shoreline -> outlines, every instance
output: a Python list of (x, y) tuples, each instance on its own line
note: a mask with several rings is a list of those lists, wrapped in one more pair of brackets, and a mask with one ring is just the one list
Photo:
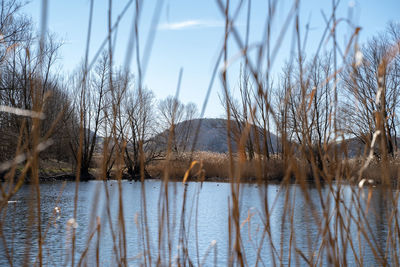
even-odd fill
[[(62, 173), (64, 174), (50, 175), (39, 175), (39, 183), (57, 182), (61, 182), (65, 181), (70, 182), (76, 182), (76, 175), (69, 173)], [(255, 177), (251, 178), (240, 178), (240, 183), (249, 184), (269, 184), (267, 183), (275, 184), (279, 184), (283, 182), (283, 177), (279, 179), (277, 178), (266, 180), (258, 181)], [(232, 183), (231, 179), (227, 177), (207, 177), (203, 180), (192, 178), (188, 178), (186, 182), (203, 182), (226, 183)], [(107, 179), (99, 179), (95, 178), (95, 175), (92, 175), (93, 178), (87, 179), (80, 179), (79, 183), (80, 182), (99, 181), (116, 181), (118, 180), (113, 178)], [(183, 178), (177, 178), (169, 178), (169, 181), (174, 182), (183, 182)], [(121, 179), (121, 181), (125, 181), (140, 182), (140, 179), (127, 179), (126, 177)], [(148, 177), (144, 180), (155, 180), (162, 181), (162, 177)], [(308, 184), (315, 184), (314, 179), (308, 179), (304, 181)], [(293, 179), (289, 179), (288, 184), (299, 184)], [(27, 176), (24, 181), (24, 184), (30, 184), (30, 180)], [(0, 179), (2, 182), (6, 182), (3, 175)], [(349, 182), (350, 185), (354, 183)], [(321, 182), (324, 184), (327, 182)]]

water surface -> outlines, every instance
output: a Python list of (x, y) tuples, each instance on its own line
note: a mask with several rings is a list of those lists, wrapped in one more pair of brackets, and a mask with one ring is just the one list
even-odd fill
[[(98, 181), (79, 183), (77, 213), (74, 217), (75, 182), (60, 182), (40, 184), (41, 226), (45, 233), (43, 249), (44, 263), (49, 266), (56, 266), (71, 263), (72, 233), (76, 230), (75, 251), (75, 266), (82, 257), (82, 263), (95, 265), (97, 252), (101, 266), (117, 266), (115, 255), (122, 251), (125, 236), (128, 263), (135, 266), (144, 262), (144, 253), (149, 253), (154, 260), (160, 258), (163, 264), (174, 263), (182, 254), (178, 254), (183, 241), (188, 250), (190, 260), (195, 266), (200, 264), (224, 266), (228, 264), (232, 250), (229, 246), (229, 240), (235, 238), (234, 230), (229, 231), (229, 217), (232, 199), (231, 185), (227, 183), (206, 182), (202, 183), (189, 182), (186, 186), (178, 182), (170, 182), (167, 186), (158, 180), (149, 180), (144, 183), (147, 219), (144, 215), (142, 184), (128, 181), (121, 181), (122, 195), (121, 199), (117, 181), (102, 182)], [(355, 187), (341, 186), (339, 193), (344, 208), (334, 209), (335, 199), (328, 187), (319, 192), (313, 185), (307, 188), (307, 199), (299, 185), (290, 185), (283, 187), (276, 185), (261, 186), (254, 184), (242, 184), (240, 188), (240, 222), (241, 245), (246, 263), (250, 266), (257, 264), (268, 266), (282, 263), (286, 265), (290, 262), (297, 265), (302, 265), (306, 263), (301, 254), (308, 258), (314, 257), (317, 265), (327, 265), (329, 261), (329, 251), (320, 251), (323, 256), (314, 255), (321, 245), (323, 235), (320, 231), (322, 223), (328, 223), (334, 234), (338, 215), (351, 220), (342, 222), (349, 230), (354, 248), (348, 243), (349, 237), (337, 237), (347, 241), (340, 245), (343, 261), (350, 265), (356, 264), (361, 258), (369, 265), (380, 264), (380, 258), (385, 258), (390, 264), (392, 257), (389, 253), (385, 255), (388, 238), (388, 216), (393, 208), (384, 191), (376, 188), (371, 190), (368, 209), (365, 213), (369, 190), (365, 189), (362, 194)], [(29, 185), (24, 185), (2, 213), (3, 219), (2, 234), (5, 242), (0, 242), (0, 266), (7, 265), (10, 257), (15, 267), (27, 261), (31, 265), (37, 261), (37, 217), (35, 212), (36, 194)], [(361, 233), (356, 220), (367, 222), (368, 236), (374, 243), (370, 246)], [(324, 221), (323, 211), (328, 212), (332, 220), (328, 222)], [(96, 231), (97, 217), (101, 226), (99, 239)], [(357, 213), (357, 201), (364, 210)], [(124, 219), (124, 228), (119, 222), (122, 215)], [(185, 206), (182, 205), (185, 191), (186, 195)], [(95, 251), (98, 242), (100, 251)], [(150, 245), (150, 251), (145, 249)]]

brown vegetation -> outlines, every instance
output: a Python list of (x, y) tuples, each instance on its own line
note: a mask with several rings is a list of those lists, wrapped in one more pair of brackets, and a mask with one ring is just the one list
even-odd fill
[[(102, 213), (112, 230), (114, 259), (117, 266), (128, 266), (126, 227), (131, 227), (131, 222), (125, 222), (121, 179), (125, 177), (141, 180), (141, 213), (137, 222), (143, 243), (140, 256), (145, 266), (192, 266), (188, 250), (189, 224), (184, 213), (187, 207), (187, 190), (183, 196), (177, 248), (171, 248), (170, 195), (167, 183), (172, 179), (185, 179), (190, 169), (190, 179), (202, 180), (217, 177), (230, 182), (228, 255), (229, 265), (246, 266), (246, 253), (243, 246), (240, 182), (250, 180), (262, 183), (279, 180), (283, 188), (293, 181), (299, 184), (307, 206), (312, 207), (308, 184), (311, 179), (318, 193), (318, 201), (323, 208), (321, 214), (310, 214), (318, 227), (316, 235), (320, 242), (318, 247), (309, 247), (307, 252), (294, 246), (293, 203), (288, 192), (281, 222), (290, 226), (289, 248), (309, 265), (346, 265), (346, 253), (352, 253), (358, 265), (364, 265), (361, 246), (370, 246), (377, 262), (383, 266), (399, 264), (398, 240), (400, 215), (398, 208), (400, 183), (390, 183), (399, 177), (397, 142), (400, 79), (399, 24), (390, 24), (384, 35), (377, 37), (360, 48), (357, 41), (360, 28), (347, 21), (351, 35), (344, 49), (338, 46), (336, 28), (338, 22), (336, 1), (332, 1), (332, 13), (329, 17), (317, 51), (310, 57), (304, 56), (303, 37), (299, 28), (299, 2), (295, 1), (286, 18), (293, 23), (293, 45), (295, 52), (283, 69), (277, 83), (273, 83), (269, 73), (275, 47), (279, 47), (281, 39), (274, 43), (269, 37), (278, 1), (268, 1), (269, 8), (263, 36), (257, 46), (258, 57), (250, 56), (249, 25), (243, 38), (235, 23), (239, 11), (248, 9), (247, 18), (251, 16), (251, 1), (242, 1), (234, 5), (227, 1), (217, 0), (217, 5), (225, 21), (224, 40), (210, 84), (219, 72), (223, 90), (222, 101), (226, 111), (226, 139), (229, 147), (226, 154), (199, 152), (185, 143), (189, 134), (198, 137), (199, 132), (187, 133), (178, 141), (175, 125), (185, 117), (194, 118), (197, 110), (191, 105), (185, 107), (174, 97), (158, 103), (166, 127), (157, 131), (154, 122), (159, 120), (154, 109), (155, 100), (151, 91), (144, 88), (141, 75), (144, 67), (137, 42), (129, 47), (137, 53), (137, 80), (127, 68), (118, 68), (113, 63), (113, 37), (119, 22), (110, 20), (113, 1), (109, 1), (107, 36), (103, 45), (89, 63), (87, 50), (85, 60), (71, 79), (65, 82), (51, 71), (60, 45), (54, 37), (45, 31), (46, 13), (42, 19), (41, 35), (35, 36), (29, 19), (19, 14), (19, 1), (4, 0), (1, 7), (0, 28), (3, 37), (0, 52), (0, 169), (5, 181), (0, 184), (0, 218), (6, 215), (8, 202), (18, 191), (26, 177), (30, 178), (35, 201), (29, 202), (29, 237), (25, 254), (31, 253), (29, 243), (37, 244), (37, 265), (43, 266), (43, 248), (46, 241), (46, 231), (41, 223), (40, 174), (42, 161), (62, 161), (73, 166), (76, 180), (73, 222), (78, 212), (79, 181), (95, 178), (105, 181), (111, 177), (117, 179), (118, 193), (118, 218), (112, 218), (108, 188), (104, 188), (107, 198)], [(365, 215), (368, 211), (369, 200), (361, 197), (365, 179), (388, 186), (382, 189), (393, 207), (387, 214), (388, 228), (386, 248), (379, 247), (370, 233)], [(156, 233), (149, 233), (145, 183), (149, 173), (162, 179), (159, 203), (159, 226)], [(273, 244), (268, 195), (260, 188), (260, 202), (264, 204), (263, 223), (260, 227), (261, 240), (271, 245), (275, 265), (283, 265), (283, 241)], [(239, 80), (240, 97), (236, 100), (228, 81), (230, 57), (228, 50), (233, 44), (239, 48), (242, 71)], [(347, 156), (347, 148), (337, 140), (358, 137), (365, 145), (365, 153), (355, 160)], [(73, 228), (66, 258), (73, 267), (86, 261), (87, 254), (76, 249), (76, 232)], [(86, 246), (99, 245), (102, 223), (93, 213), (91, 231)], [(352, 197), (349, 205), (342, 198), (343, 181), (358, 182), (359, 188), (351, 188)], [(6, 257), (12, 266), (12, 251), (4, 238), (0, 219), (0, 237)], [(133, 35), (137, 39), (141, 1), (137, 1)], [(279, 135), (279, 151), (271, 151), (271, 130)], [(154, 142), (159, 131), (168, 132), (163, 149)], [(351, 239), (351, 223), (358, 232), (359, 240)], [(321, 55), (321, 46), (331, 43), (328, 54)], [(256, 261), (260, 264), (261, 242), (256, 249)], [(291, 31), (288, 24), (279, 25), (279, 32)], [(156, 249), (150, 245), (151, 236), (158, 236)], [(325, 189), (335, 197), (329, 201), (322, 193)], [(161, 16), (157, 8), (153, 17)], [(387, 254), (392, 255), (392, 262), (388, 262)], [(46, 173), (52, 168), (49, 164)]]
[[(229, 182), (229, 168), (230, 164), (229, 159), (229, 155), (223, 153), (207, 152), (195, 152), (194, 154), (186, 153), (182, 154), (179, 156), (172, 156), (169, 162), (165, 160), (157, 161), (154, 162), (147, 168), (152, 177), (162, 177), (167, 163), (170, 167), (169, 178), (173, 180), (182, 180), (188, 170), (188, 166), (194, 161), (198, 163), (190, 170), (189, 180), (200, 181), (218, 181)], [(283, 165), (283, 161), (277, 158), (271, 158), (264, 162), (263, 181), (281, 181), (286, 173)], [(257, 175), (257, 161), (246, 161), (241, 166), (241, 173), (240, 178), (242, 182), (255, 182)], [(234, 165), (240, 164), (238, 154), (234, 158)]]

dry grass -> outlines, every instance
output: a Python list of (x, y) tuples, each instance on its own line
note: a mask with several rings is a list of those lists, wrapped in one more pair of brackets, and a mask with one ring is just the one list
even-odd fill
[[(168, 162), (166, 159), (151, 162), (146, 168), (152, 179), (162, 179), (167, 165), (169, 165), (169, 178), (176, 181), (181, 181), (192, 162), (197, 162), (189, 172), (188, 180), (194, 181), (201, 180), (203, 176), (206, 181), (222, 181), (229, 182), (229, 155), (225, 153), (221, 153), (201, 151), (197, 151), (193, 153), (188, 152), (177, 154), (172, 154)], [(240, 165), (241, 171), (240, 176), (241, 182), (255, 182), (260, 171), (263, 182), (282, 182), (287, 173), (287, 167), (281, 157), (281, 155), (277, 155), (267, 160), (256, 160), (240, 162), (239, 157), (236, 153), (233, 157), (233, 162), (234, 166)], [(49, 159), (41, 161), (39, 177), (42, 181), (51, 180), (74, 179), (74, 170), (70, 163)], [(342, 161), (343, 168), (341, 181), (352, 184), (356, 184), (360, 181), (359, 178), (360, 167), (363, 163), (363, 158), (359, 157)], [(364, 171), (361, 179), (373, 180), (374, 184), (382, 184), (382, 166), (380, 161), (376, 159), (371, 161)], [(392, 158), (386, 167), (389, 179), (392, 184), (396, 184), (399, 176), (400, 162), (399, 158)], [(296, 163), (302, 171), (302, 176), (306, 177), (306, 180), (313, 183), (313, 176), (311, 168), (307, 162), (296, 159)], [(91, 168), (91, 173), (96, 177), (101, 176), (101, 158), (97, 158), (98, 163)], [(118, 170), (123, 169), (124, 165), (113, 167), (111, 174), (110, 179), (117, 179)], [(16, 170), (19, 174), (23, 169), (24, 165), (19, 164)], [(290, 182), (296, 182), (296, 175), (290, 174)], [(125, 173), (126, 178), (130, 179)]]
[[(381, 184), (385, 182), (383, 179), (383, 173), (386, 173), (387, 177), (391, 185), (395, 186), (398, 184), (400, 175), (400, 160), (397, 158), (391, 158), (387, 164), (382, 164), (382, 162), (376, 159), (370, 162), (369, 164), (362, 173), (361, 179), (369, 180), (371, 184)], [(363, 163), (363, 158), (356, 158), (347, 160), (342, 164), (345, 166), (347, 181), (351, 183), (356, 183), (360, 182), (360, 167)]]
[[(192, 153), (187, 152), (179, 155), (180, 156), (173, 155), (169, 161), (165, 160), (157, 161), (148, 166), (148, 171), (153, 178), (161, 178), (167, 165), (169, 165), (169, 177), (174, 180), (182, 180), (192, 161), (199, 162), (190, 171), (190, 175), (189, 179), (194, 180), (200, 179), (199, 172), (201, 168), (203, 176), (209, 181), (224, 181), (229, 182), (229, 172), (230, 166), (229, 155), (225, 153), (208, 152), (202, 151)], [(263, 182), (274, 181), (282, 181), (285, 176), (286, 171), (283, 160), (282, 160), (278, 157), (263, 161), (262, 162), (262, 178)], [(240, 176), (241, 182), (253, 182), (257, 181), (257, 177), (259, 170), (258, 164), (261, 164), (257, 160), (240, 162), (238, 155), (233, 155), (233, 165), (236, 166), (240, 164), (241, 171)]]
[[(337, 48), (336, 35), (336, 1), (332, 1), (332, 13), (326, 18), (326, 29), (315, 55), (316, 60), (323, 44), (332, 43), (332, 70), (322, 83), (333, 86), (326, 91), (331, 93), (324, 120), (316, 120), (322, 114), (316, 111), (316, 90), (309, 86), (311, 79), (306, 73), (303, 55), (303, 38), (299, 28), (299, 4), (296, 0), (286, 16), (288, 22), (293, 22), (293, 47), (296, 52), (291, 60), (298, 65), (298, 88), (288, 84), (286, 91), (297, 89), (297, 95), (281, 96), (283, 113), (272, 104), (269, 71), (275, 55), (282, 42), (280, 37), (274, 44), (269, 37), (277, 1), (270, 1), (264, 32), (269, 33), (262, 37), (257, 47), (259, 56), (253, 57), (247, 54), (251, 47), (249, 43), (249, 20), (246, 36), (242, 37), (235, 21), (240, 10), (248, 10), (249, 17), (251, 1), (240, 1), (239, 6), (232, 6), (229, 1), (216, 0), (217, 5), (225, 21), (224, 41), (210, 83), (210, 91), (216, 74), (220, 74), (226, 102), (228, 154), (201, 152), (183, 154), (178, 157), (172, 152), (170, 137), (166, 159), (152, 164), (147, 169), (154, 177), (161, 177), (161, 186), (157, 212), (158, 228), (154, 233), (150, 231), (145, 178), (145, 154), (143, 150), (144, 139), (138, 141), (138, 156), (134, 162), (140, 169), (140, 204), (140, 213), (135, 219), (135, 225), (125, 220), (128, 207), (124, 206), (122, 184), (128, 137), (121, 137), (117, 130), (121, 123), (121, 100), (112, 75), (108, 75), (111, 95), (107, 117), (110, 122), (110, 138), (117, 148), (111, 152), (105, 149), (99, 159), (98, 179), (106, 180), (107, 159), (115, 159), (114, 176), (116, 181), (117, 210), (111, 210), (112, 196), (106, 182), (102, 183), (105, 194), (104, 206), (99, 206), (99, 194), (94, 194), (89, 235), (83, 248), (78, 248), (74, 224), (78, 212), (82, 162), (84, 151), (84, 117), (85, 97), (80, 98), (79, 141), (77, 157), (75, 192), (73, 206), (73, 216), (67, 225), (66, 265), (78, 266), (87, 261), (87, 252), (92, 245), (96, 249), (95, 259), (89, 265), (101, 266), (99, 259), (99, 248), (103, 227), (110, 227), (113, 258), (113, 264), (117, 266), (128, 266), (128, 259), (133, 255), (128, 255), (126, 227), (137, 227), (142, 249), (134, 255), (139, 255), (142, 266), (192, 266), (196, 264), (189, 252), (189, 230), (197, 226), (199, 192), (190, 200), (185, 186), (179, 203), (168, 185), (170, 180), (183, 178), (190, 168), (190, 179), (223, 179), (229, 181), (228, 216), (226, 223), (228, 227), (228, 255), (224, 255), (228, 260), (228, 266), (248, 266), (248, 257), (255, 257), (256, 265), (262, 265), (262, 250), (266, 243), (271, 247), (270, 256), (275, 267), (290, 262), (312, 266), (346, 266), (349, 253), (357, 266), (369, 265), (363, 260), (365, 247), (369, 248), (375, 261), (381, 266), (400, 265), (399, 256), (400, 216), (398, 207), (400, 192), (398, 187), (389, 183), (390, 179), (398, 179), (398, 161), (390, 157), (386, 147), (387, 113), (382, 108), (384, 90), (383, 79), (378, 79), (379, 86), (376, 96), (377, 109), (368, 126), (374, 130), (370, 149), (371, 155), (376, 141), (380, 145), (382, 158), (378, 161), (370, 161), (368, 156), (352, 161), (339, 159), (337, 149), (332, 150), (327, 138), (336, 139), (342, 135), (338, 118), (339, 113), (337, 88), (340, 71), (339, 55), (346, 59), (352, 47), (356, 50), (359, 28), (351, 28), (353, 34), (344, 49)], [(13, 160), (1, 165), (6, 170), (5, 183), (0, 184), (1, 193), (0, 206), (1, 219), (6, 215), (8, 202), (18, 191), (27, 176), (31, 178), (31, 194), (37, 198), (29, 203), (26, 246), (23, 255), (27, 260), (33, 246), (37, 247), (35, 263), (26, 261), (26, 265), (45, 266), (43, 259), (47, 229), (42, 223), (40, 172), (40, 153), (48, 147), (52, 131), (59, 117), (53, 122), (47, 133), (41, 133), (42, 118), (38, 115), (43, 110), (47, 97), (41, 93), (39, 85), (32, 80), (32, 110), (26, 114), (30, 124), (24, 122), (21, 127)], [(228, 51), (232, 41), (239, 49), (246, 71), (254, 86), (254, 103), (245, 94), (243, 104), (247, 116), (242, 122), (243, 128), (239, 136), (233, 137), (231, 129), (238, 111), (231, 106), (228, 74), (231, 61)], [(255, 254), (247, 255), (244, 247), (242, 226), (251, 219), (242, 217), (241, 202), (243, 197), (240, 193), (241, 182), (251, 180), (260, 183), (258, 198), (263, 208), (260, 213), (263, 222), (257, 230), (259, 237), (254, 245)], [(380, 190), (391, 205), (383, 217), (388, 222), (385, 245), (381, 247), (373, 233), (367, 216), (372, 196), (372, 189), (365, 195), (365, 184), (360, 182), (366, 178), (372, 178), (389, 186)], [(268, 158), (267, 147), (254, 143), (256, 158), (247, 161), (245, 149), (249, 139), (251, 126), (257, 120), (256, 109), (262, 109), (266, 122), (263, 131), (270, 130), (272, 122), (282, 138), (282, 159)], [(317, 228), (312, 230), (318, 245), (300, 249), (296, 244), (296, 224), (302, 224), (309, 234), (308, 224), (295, 218), (296, 200), (288, 189), (292, 181), (297, 183), (304, 199), (303, 205), (311, 210), (307, 216)], [(116, 22), (112, 22), (112, 1), (109, 1), (107, 36), (93, 60), (89, 62), (90, 29), (88, 35), (86, 56), (81, 81), (81, 96), (85, 93), (85, 80), (100, 51), (107, 48), (110, 67), (113, 61), (113, 35), (117, 30), (119, 21), (133, 1), (129, 1)], [(136, 55), (136, 66), (138, 70), (138, 95), (142, 92), (142, 74), (145, 70), (160, 12), (157, 5), (143, 54)], [(268, 182), (279, 180), (281, 189), (276, 198), (283, 196), (283, 210), (279, 218), (272, 218), (271, 214), (276, 199), (271, 200), (267, 194)], [(134, 18), (135, 29), (132, 33), (131, 39), (139, 40), (139, 18), (141, 1), (137, 1)], [(9, 265), (13, 266), (13, 256), (2, 233), (2, 221), (0, 221), (0, 237)], [(45, 39), (47, 1), (43, 1), (42, 32), (39, 45), (40, 49)], [(321, 134), (321, 129), (309, 130), (318, 123), (325, 128), (326, 136), (315, 143), (315, 132)], [(385, 57), (379, 65), (377, 77), (382, 78), (389, 60)], [(292, 32), (291, 23), (279, 25), (279, 33)], [(287, 140), (290, 126), (292, 136), (297, 135), (298, 144), (295, 150), (292, 146), (294, 140)], [(128, 50), (140, 53), (137, 41), (131, 43)], [(196, 210), (193, 222), (187, 219), (187, 209)], [(360, 187), (343, 187), (348, 179), (358, 183)], [(173, 246), (173, 231), (179, 228), (177, 247)], [(183, 215), (176, 220), (170, 218), (178, 209)], [(239, 153), (235, 154), (231, 146), (233, 139), (237, 144)], [(316, 194), (312, 196), (309, 183), (311, 176)], [(305, 235), (303, 243), (312, 244), (311, 235)], [(281, 232), (277, 242), (273, 237), (277, 229)], [(92, 0), (89, 24), (91, 28), (93, 4)], [(177, 88), (177, 96), (180, 89), (181, 71)], [(97, 210), (101, 210), (101, 218), (96, 217)], [(202, 111), (202, 117), (207, 104), (206, 98)], [(319, 213), (313, 208), (317, 205), (321, 207)], [(288, 236), (282, 236), (285, 227)], [(262, 66), (267, 66), (266, 76)], [(194, 228), (195, 235), (201, 234)]]

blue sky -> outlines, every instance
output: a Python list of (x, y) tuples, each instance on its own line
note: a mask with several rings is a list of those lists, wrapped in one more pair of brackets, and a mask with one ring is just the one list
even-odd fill
[[(140, 21), (140, 45), (142, 54), (150, 28), (152, 15), (157, 3), (162, 3), (162, 9), (145, 77), (143, 84), (154, 92), (159, 99), (175, 94), (180, 69), (183, 68), (181, 90), (179, 98), (185, 103), (192, 101), (200, 108), (204, 100), (218, 52), (221, 48), (224, 31), (224, 22), (215, 0), (167, 0), (163, 1), (145, 0), (143, 6)], [(61, 49), (59, 63), (64, 74), (71, 74), (83, 59), (85, 50), (90, 0), (49, 0), (48, 29), (65, 42)], [(400, 22), (400, 0), (366, 0), (350, 1), (340, 1), (337, 18), (349, 18), (350, 11), (352, 15), (352, 23), (361, 27), (360, 42), (364, 42), (371, 36), (384, 29), (390, 20)], [(325, 27), (322, 12), (329, 16), (331, 8), (331, 0), (305, 0), (300, 2), (301, 32), (305, 32), (306, 24), (309, 24), (309, 35), (305, 50), (306, 54), (311, 55), (315, 50)], [(107, 22), (108, 0), (96, 0), (94, 6), (93, 30), (89, 58), (92, 58), (107, 34)], [(121, 21), (117, 34), (115, 53), (116, 64), (124, 65), (134, 12), (134, 5), (131, 6)], [(250, 44), (259, 44), (267, 13), (267, 1), (252, 0), (250, 31)], [(293, 19), (275, 56), (272, 73), (278, 73), (282, 65), (290, 55), (292, 39)], [(279, 0), (272, 28), (272, 44), (273, 46), (294, 1)], [(208, 117), (222, 117), (224, 113), (218, 96), (221, 92), (220, 79), (216, 78), (205, 114)], [(234, 60), (238, 52), (237, 46), (232, 42), (229, 49), (232, 62), (229, 79), (232, 91), (236, 88), (239, 60)], [(40, 20), (41, 1), (33, 0), (24, 7), (24, 12), (32, 17), (38, 25)], [(338, 42), (343, 48), (351, 33), (350, 28), (343, 20), (338, 27)], [(236, 24), (243, 37), (245, 32), (247, 5), (241, 8)], [(113, 20), (115, 21), (118, 15), (128, 1), (118, 0), (113, 2)], [(134, 57), (130, 66), (135, 74), (136, 68)], [(238, 4), (239, 0), (231, 0), (232, 9)]]

